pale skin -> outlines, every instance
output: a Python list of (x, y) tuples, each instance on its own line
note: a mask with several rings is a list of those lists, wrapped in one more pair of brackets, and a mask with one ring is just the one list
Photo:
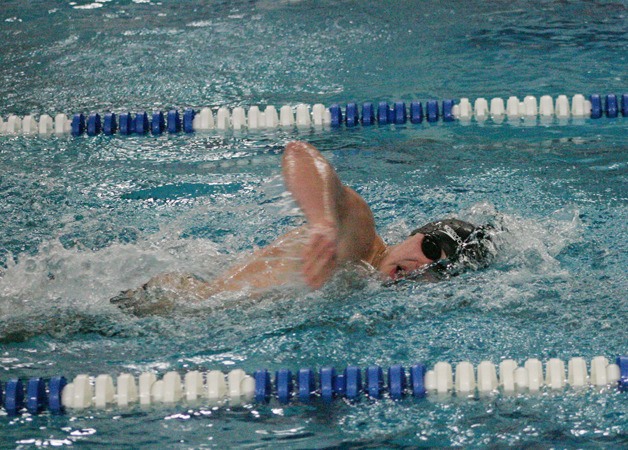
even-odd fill
[(247, 261), (230, 269), (213, 281), (208, 283), (192, 276), (177, 273), (163, 274), (151, 279), (146, 286), (157, 286), (173, 294), (184, 293), (186, 298), (206, 299), (220, 292), (247, 289), (258, 292), (292, 282), (300, 275), (309, 288), (314, 290), (323, 286), (339, 268), (351, 264), (367, 264), (382, 273), (384, 279), (395, 279), (434, 262), (426, 257), (421, 248), (424, 235), (419, 233), (396, 245), (387, 246), (377, 233), (372, 212), (362, 197), (349, 187), (343, 185), (334, 169), (315, 147), (305, 142), (291, 142), (286, 147), (282, 159), (282, 173), (286, 187), (305, 215), (307, 223), (281, 236), (270, 245), (254, 252)]

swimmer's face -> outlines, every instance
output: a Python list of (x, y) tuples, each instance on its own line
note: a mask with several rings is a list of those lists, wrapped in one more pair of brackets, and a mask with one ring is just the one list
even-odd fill
[(395, 280), (403, 277), (409, 273), (426, 266), (434, 262), (438, 259), (442, 259), (446, 257), (445, 252), (441, 250), (440, 258), (430, 259), (423, 250), (423, 242), (426, 236), (421, 233), (417, 233), (399, 244), (391, 247), (389, 249), (379, 265), (378, 270), (389, 278)]

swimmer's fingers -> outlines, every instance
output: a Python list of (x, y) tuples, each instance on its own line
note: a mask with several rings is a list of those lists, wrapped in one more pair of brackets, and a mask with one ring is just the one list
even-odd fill
[(331, 276), (336, 268), (337, 246), (335, 239), (330, 239), (329, 235), (315, 233), (311, 237), (310, 241), (306, 247), (303, 254), (304, 265), (303, 266), (303, 273), (307, 284), (314, 289), (320, 288)]

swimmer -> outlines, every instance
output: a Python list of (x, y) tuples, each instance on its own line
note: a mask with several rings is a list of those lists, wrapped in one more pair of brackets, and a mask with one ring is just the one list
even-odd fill
[(321, 288), (338, 269), (353, 264), (366, 266), (376, 271), (390, 284), (411, 276), (430, 279), (450, 263), (464, 256), (480, 261), (486, 252), (484, 247), (478, 244), (484, 237), (485, 229), (457, 219), (448, 219), (430, 223), (413, 231), (407, 239), (396, 245), (388, 246), (376, 232), (373, 215), (365, 200), (352, 189), (344, 185), (331, 165), (315, 147), (305, 142), (291, 142), (286, 146), (282, 161), (282, 170), (285, 186), (305, 215), (306, 224), (283, 235), (270, 245), (255, 252), (245, 262), (230, 269), (213, 281), (207, 282), (194, 275), (177, 273), (163, 274), (155, 277), (140, 288), (124, 292), (110, 301), (138, 315), (157, 312), (163, 313), (172, 310), (177, 300), (201, 301), (221, 292), (247, 289), (253, 292), (262, 292), (271, 288), (292, 283), (299, 277), (313, 290)]

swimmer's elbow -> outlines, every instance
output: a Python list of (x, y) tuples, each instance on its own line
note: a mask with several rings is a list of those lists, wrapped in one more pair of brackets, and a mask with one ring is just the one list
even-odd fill
[(309, 147), (313, 147), (311, 145), (303, 141), (291, 141), (286, 145), (285, 149), (284, 158), (286, 154), (290, 154), (297, 153), (304, 151)]
[(284, 173), (294, 168), (295, 164), (300, 160), (309, 155), (308, 151), (308, 147), (312, 147), (310, 145), (304, 142), (300, 141), (292, 141), (286, 145), (282, 158), (282, 166)]

